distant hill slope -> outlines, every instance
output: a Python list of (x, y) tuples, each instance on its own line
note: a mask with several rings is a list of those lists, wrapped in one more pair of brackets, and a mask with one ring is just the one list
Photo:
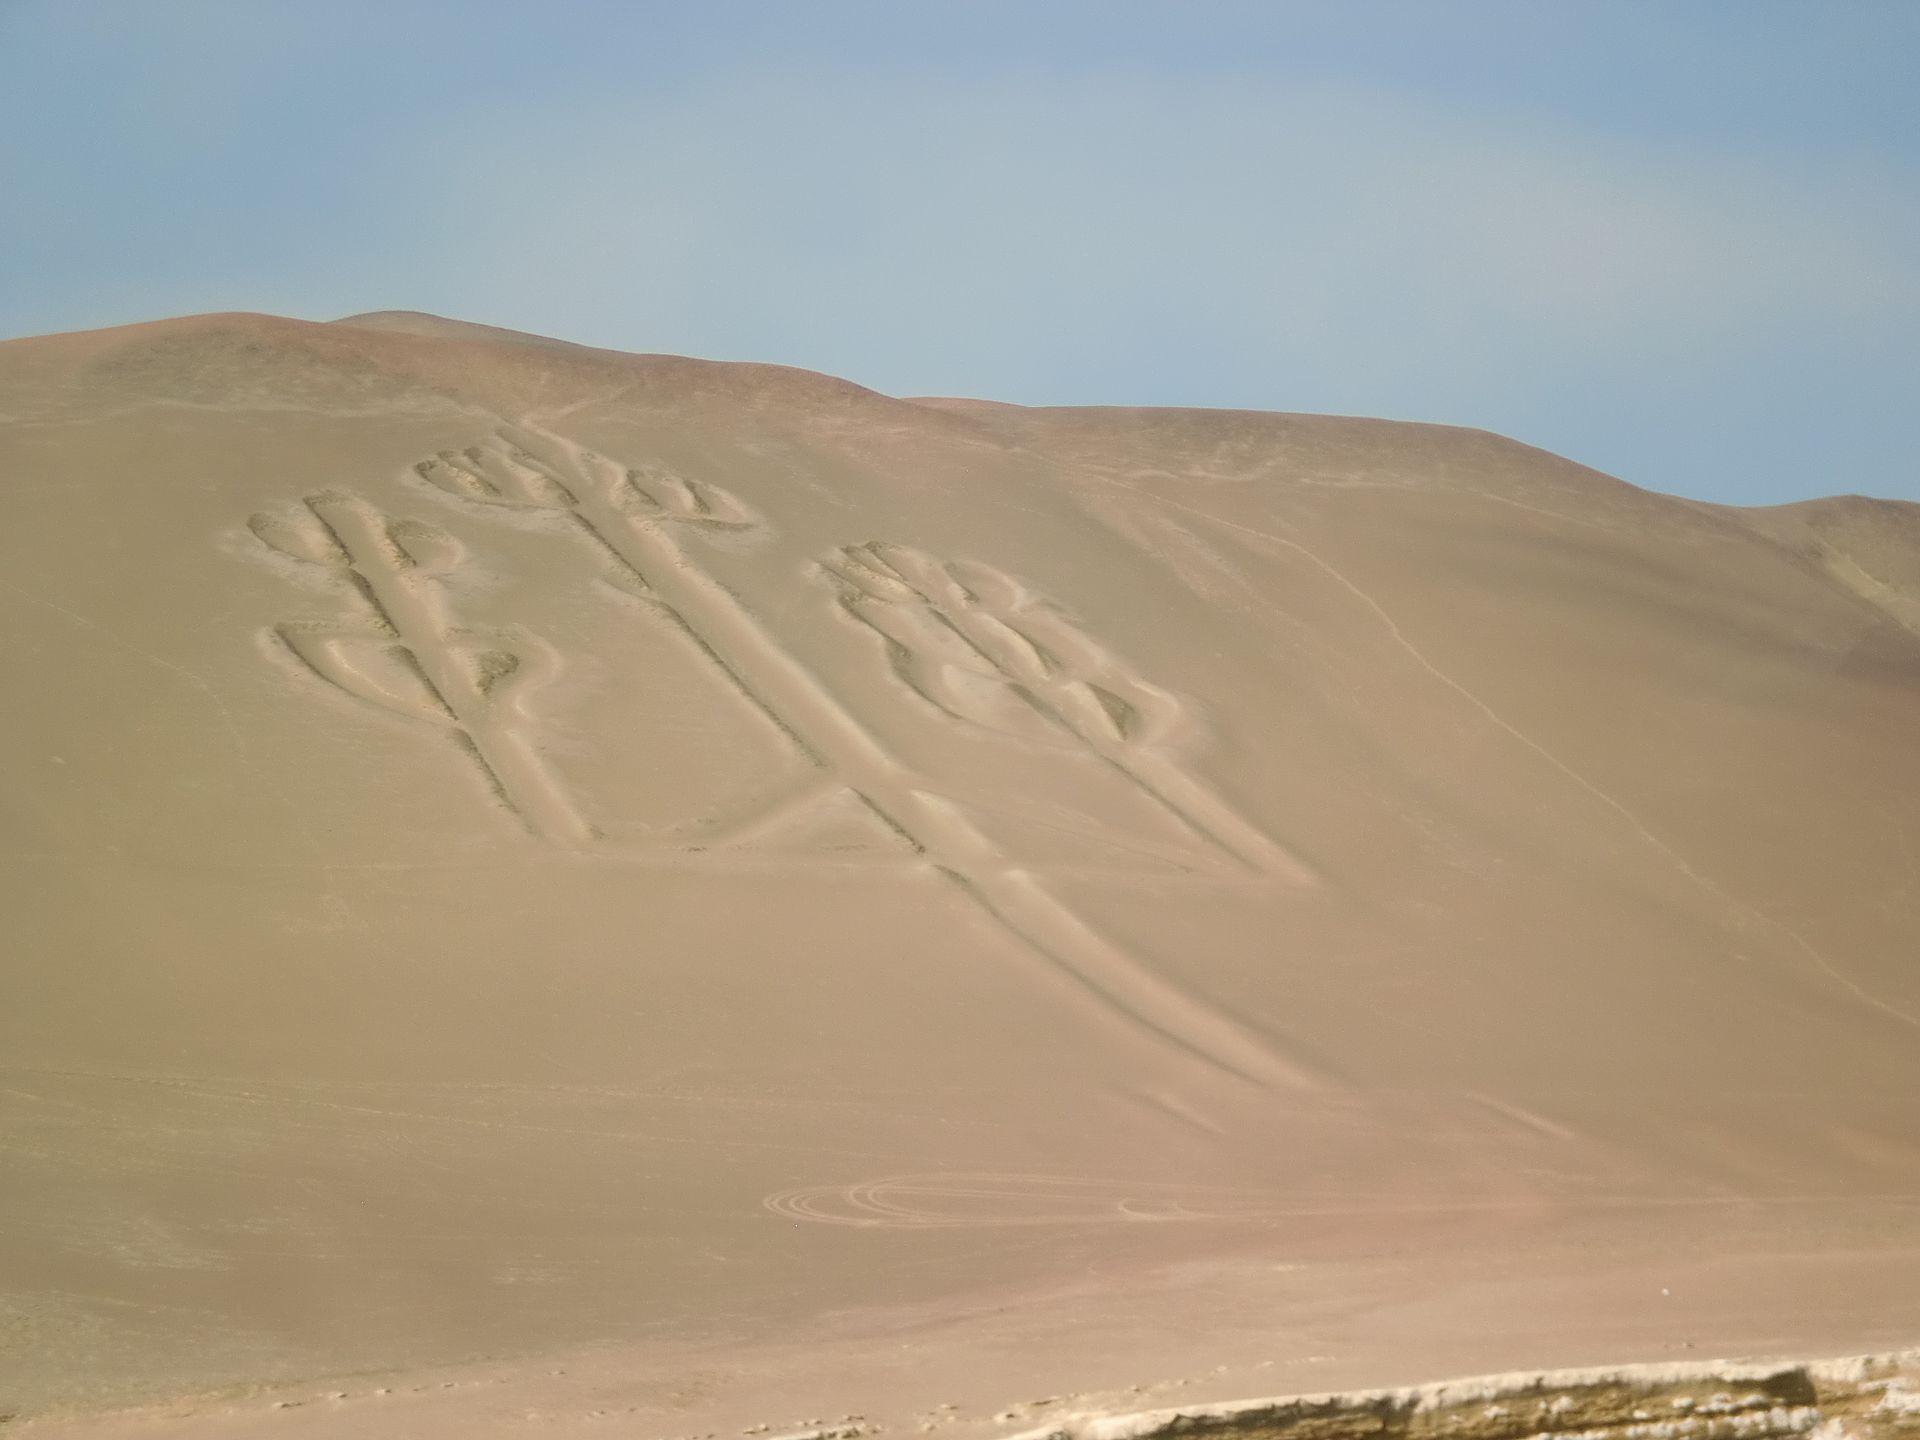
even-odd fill
[(23, 1414), (255, 1383), (598, 1350), (653, 1435), (785, 1422), (836, 1372), (902, 1428), (961, 1393), (998, 1401), (1124, 1382), (1129, 1366), (1324, 1364), (1296, 1388), (1739, 1349), (1841, 1354), (1913, 1337), (1920, 1244), (1920, 506), (1845, 498), (1750, 512), (1667, 498), (1484, 431), (1311, 415), (905, 401), (799, 369), (620, 354), (400, 311), (323, 324), (225, 314), (0, 344), (0, 614), (5, 656), (0, 1043), (0, 1397)]

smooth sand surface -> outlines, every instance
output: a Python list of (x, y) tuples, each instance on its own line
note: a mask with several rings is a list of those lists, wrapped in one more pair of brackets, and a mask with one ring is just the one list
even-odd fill
[(307, 323), (229, 314), (0, 344), (0, 612), (9, 685), (1, 713), (0, 1410), (46, 1436), (731, 1435), (836, 1426), (955, 1436), (1032, 1428), (1064, 1404), (1122, 1409), (1553, 1366), (1878, 1350), (1920, 1340), (1920, 507), (1850, 497), (1749, 513), (1655, 495), (1486, 432), (1335, 417), (900, 400), (797, 369), (618, 354), (417, 315)]

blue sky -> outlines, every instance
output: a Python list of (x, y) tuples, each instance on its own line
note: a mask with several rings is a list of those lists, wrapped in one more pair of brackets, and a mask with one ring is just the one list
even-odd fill
[(1920, 465), (1908, 436), (1920, 378), (1920, 5), (1900, 0), (1419, 0), (1162, 0), (874, 0), (587, 3), (0, 0), (0, 335), (22, 335), (224, 308), (323, 318), (376, 308), (421, 309), (615, 347), (797, 363), (900, 394), (973, 394), (1032, 403), (1195, 404), (1377, 415), (1491, 427), (1654, 488), (1745, 504), (1851, 490), (1920, 501)]

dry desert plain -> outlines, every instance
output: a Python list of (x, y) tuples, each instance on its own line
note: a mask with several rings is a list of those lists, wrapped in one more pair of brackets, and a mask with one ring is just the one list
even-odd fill
[[(226, 314), (0, 344), (0, 846), (0, 1412), (30, 1437), (382, 1437), (1044, 1434), (1110, 1440), (1173, 1423), (1270, 1435), (1842, 1436), (1920, 1428), (1906, 1361), (1733, 1369), (1716, 1358), (1861, 1355), (1920, 1342), (1920, 506), (1848, 497), (1749, 511), (1660, 496), (1484, 431), (1327, 416), (896, 399), (806, 371), (607, 351), (396, 312), (325, 324)], [(1205, 1403), (1628, 1363), (1657, 1368), (1236, 1411)]]

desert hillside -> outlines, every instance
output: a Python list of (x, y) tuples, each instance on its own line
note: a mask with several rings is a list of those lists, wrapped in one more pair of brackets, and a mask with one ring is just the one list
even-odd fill
[(227, 314), (0, 344), (0, 623), (5, 626), (0, 1164), (0, 1413), (69, 1415), (279, 1383), (358, 1397), (212, 1422), (203, 1409), (141, 1412), (139, 1433), (377, 1435), (380, 1398), (445, 1384), (449, 1433), (496, 1434), (480, 1399), (538, 1377), (550, 1434), (607, 1408), (661, 1439), (885, 1413), (889, 1430), (1031, 1429), (1038, 1397), (1176, 1384), (1251, 1395), (1711, 1353), (1835, 1354), (1920, 1340), (1920, 507), (1851, 497), (1750, 512), (1663, 497), (1488, 432), (1328, 416), (901, 399), (783, 367), (613, 353), (424, 316), (382, 313), (329, 324)]

